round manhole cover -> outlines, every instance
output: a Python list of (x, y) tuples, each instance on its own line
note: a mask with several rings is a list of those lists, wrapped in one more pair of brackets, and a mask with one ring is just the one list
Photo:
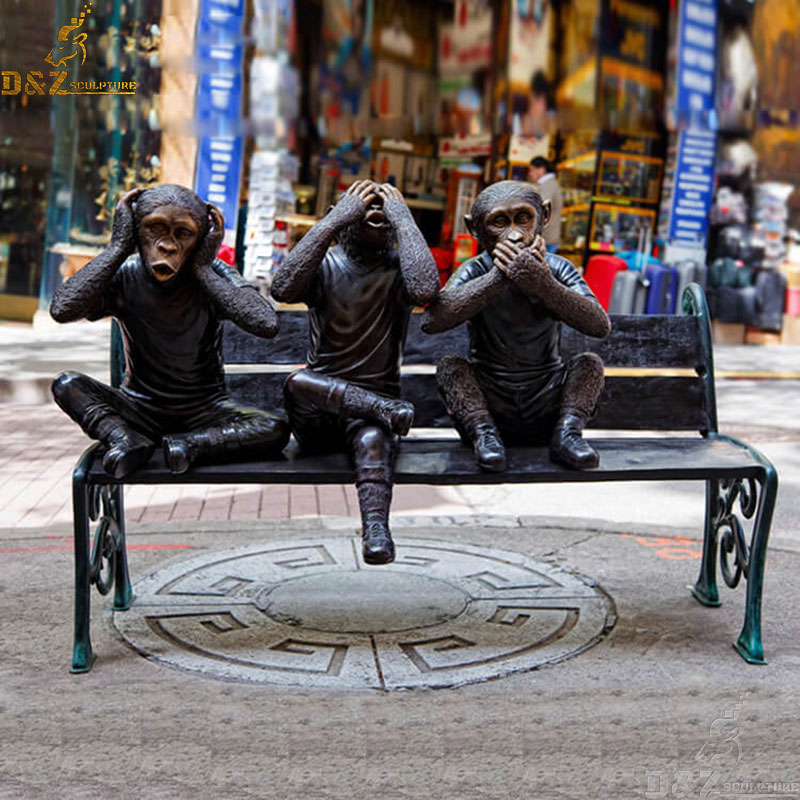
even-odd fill
[(175, 667), (225, 679), (332, 688), (368, 688), (441, 687), (481, 681), (559, 661), (579, 653), (596, 643), (615, 622), (613, 602), (587, 579), (514, 552), (431, 540), (398, 540), (398, 559), (389, 566), (371, 567), (362, 564), (357, 538), (329, 538), (262, 543), (199, 556), (161, 569), (133, 585), (137, 600), (128, 612), (113, 612), (113, 624), (127, 642), (147, 657)]

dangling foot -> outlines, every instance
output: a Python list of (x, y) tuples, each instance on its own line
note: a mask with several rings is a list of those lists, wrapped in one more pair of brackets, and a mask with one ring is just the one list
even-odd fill
[(170, 470), (174, 474), (182, 474), (186, 472), (199, 455), (200, 452), (192, 435), (176, 435), (163, 437), (163, 448), (165, 460)]
[(599, 463), (599, 454), (582, 436), (582, 431), (586, 421), (576, 414), (566, 413), (560, 418), (556, 426), (551, 439), (549, 451), (549, 457), (553, 461), (574, 469), (589, 469), (597, 467)]
[(500, 472), (506, 470), (506, 453), (504, 445), (497, 429), (494, 425), (488, 422), (482, 422), (475, 425), (472, 435), (477, 462), (481, 469), (491, 472)]
[(155, 448), (154, 443), (142, 434), (130, 428), (119, 426), (111, 431), (104, 441), (107, 448), (102, 460), (105, 470), (115, 478), (121, 479), (146, 463)]
[(362, 533), (362, 551), (364, 562), (373, 565), (387, 564), (395, 560), (395, 547), (388, 526), (382, 522), (372, 522), (367, 524)]
[(381, 398), (373, 407), (373, 415), (376, 421), (389, 428), (392, 432), (402, 436), (407, 435), (413, 422), (415, 414), (415, 408), (410, 402), (399, 400)]

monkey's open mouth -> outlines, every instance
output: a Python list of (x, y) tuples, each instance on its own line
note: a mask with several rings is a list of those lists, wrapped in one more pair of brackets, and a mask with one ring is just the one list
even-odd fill
[(177, 270), (173, 268), (173, 266), (167, 262), (163, 261), (155, 262), (150, 265), (152, 271), (156, 278), (160, 280), (167, 280), (177, 274)]
[(382, 228), (388, 223), (385, 215), (381, 209), (374, 208), (369, 210), (366, 215), (365, 218), (366, 223), (371, 227), (378, 228)]

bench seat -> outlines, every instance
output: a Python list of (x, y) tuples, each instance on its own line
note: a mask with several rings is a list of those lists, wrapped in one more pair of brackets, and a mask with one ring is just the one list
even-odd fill
[[(500, 474), (479, 470), (472, 451), (455, 438), (415, 438), (402, 440), (395, 470), (395, 483), (437, 485), (576, 482), (733, 479), (763, 477), (765, 463), (758, 453), (742, 442), (729, 437), (717, 435), (712, 437), (592, 438), (592, 443), (601, 455), (599, 468), (585, 471), (572, 470), (549, 461), (547, 447), (508, 447), (508, 469)], [(334, 484), (353, 483), (354, 474), (344, 453), (304, 455), (293, 440), (280, 459), (218, 465), (198, 465), (183, 475), (175, 476), (167, 469), (161, 452), (157, 452), (146, 467), (125, 478), (124, 484), (158, 484), (169, 483)], [(118, 483), (103, 468), (99, 458), (92, 458), (89, 478), (94, 484), (105, 485)]]

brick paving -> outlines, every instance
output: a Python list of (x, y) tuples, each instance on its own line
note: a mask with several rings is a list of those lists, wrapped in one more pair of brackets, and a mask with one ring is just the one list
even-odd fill
[[(75, 462), (91, 441), (53, 404), (1, 403), (0, 411), (0, 529), (62, 529), (71, 525), (70, 481)], [(175, 521), (202, 521), (284, 519), (339, 516), (349, 517), (358, 515), (356, 491), (352, 485), (298, 486), (225, 485), (129, 486), (125, 491), (127, 524)], [(450, 487), (396, 486), (393, 507), (395, 513), (420, 514), (470, 513), (470, 506)]]

